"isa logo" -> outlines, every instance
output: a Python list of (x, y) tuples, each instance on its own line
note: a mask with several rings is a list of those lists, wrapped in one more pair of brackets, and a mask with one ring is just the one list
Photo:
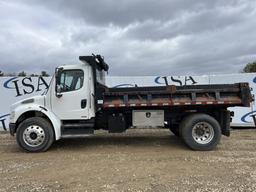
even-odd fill
[(137, 84), (120, 84), (113, 87), (114, 88), (121, 88), (134, 87), (138, 87)]
[(10, 114), (7, 114), (0, 116), (0, 125), (2, 125), (2, 128), (6, 131), (7, 130), (6, 121), (8, 117)]
[(251, 111), (253, 112), (250, 112), (246, 114), (243, 116), (242, 115), (241, 121), (245, 123), (252, 123), (253, 122), (256, 126), (256, 111)]
[(156, 77), (154, 81), (155, 81), (156, 84), (163, 84), (168, 86), (169, 85), (176, 85), (180, 86), (187, 85), (193, 85), (199, 83), (191, 76), (160, 76)]
[(40, 91), (48, 89), (49, 86), (46, 80), (41, 76), (37, 77), (27, 77), (21, 78), (17, 77), (13, 77), (5, 81), (3, 85), (5, 87), (3, 88), (15, 90), (16, 94), (16, 97), (27, 95), (31, 94), (35, 92), (40, 92)]
[(254, 77), (253, 82), (254, 83), (256, 83), (256, 77)]

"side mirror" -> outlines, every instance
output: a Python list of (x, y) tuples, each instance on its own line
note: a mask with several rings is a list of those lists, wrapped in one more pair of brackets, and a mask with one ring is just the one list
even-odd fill
[(61, 87), (60, 83), (61, 79), (61, 74), (63, 70), (63, 68), (56, 68), (55, 73), (55, 91), (56, 97), (60, 98), (62, 96), (61, 91)]

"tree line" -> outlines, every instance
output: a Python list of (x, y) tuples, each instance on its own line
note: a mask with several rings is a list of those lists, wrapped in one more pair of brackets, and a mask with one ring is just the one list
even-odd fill
[(253, 61), (255, 62), (249, 63), (244, 67), (242, 72), (247, 73), (251, 73), (256, 72), (256, 61)]
[(23, 71), (16, 73), (15, 72), (11, 73), (7, 73), (0, 70), (0, 76), (16, 76), (23, 77), (28, 76), (35, 77), (42, 76), (46, 77), (51, 76), (45, 71), (41, 71), (40, 74), (36, 74), (34, 73), (30, 74), (24, 71)]

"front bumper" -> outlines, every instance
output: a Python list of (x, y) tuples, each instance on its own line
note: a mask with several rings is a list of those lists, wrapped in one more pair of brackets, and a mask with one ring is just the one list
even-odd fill
[(9, 130), (11, 135), (14, 136), (14, 135), (16, 131), (16, 124), (14, 123), (9, 123)]

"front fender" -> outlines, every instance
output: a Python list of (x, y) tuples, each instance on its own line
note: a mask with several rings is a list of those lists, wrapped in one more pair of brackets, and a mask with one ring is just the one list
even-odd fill
[(30, 104), (28, 105), (23, 105), (16, 107), (14, 111), (15, 115), (11, 115), (10, 119), (10, 123), (16, 123), (19, 118), (25, 113), (30, 111), (34, 111), (43, 113), (44, 115), (48, 117), (52, 124), (54, 129), (55, 135), (55, 139), (58, 140), (60, 139), (61, 135), (61, 122), (59, 118), (53, 113), (45, 108), (39, 105), (35, 104)]

